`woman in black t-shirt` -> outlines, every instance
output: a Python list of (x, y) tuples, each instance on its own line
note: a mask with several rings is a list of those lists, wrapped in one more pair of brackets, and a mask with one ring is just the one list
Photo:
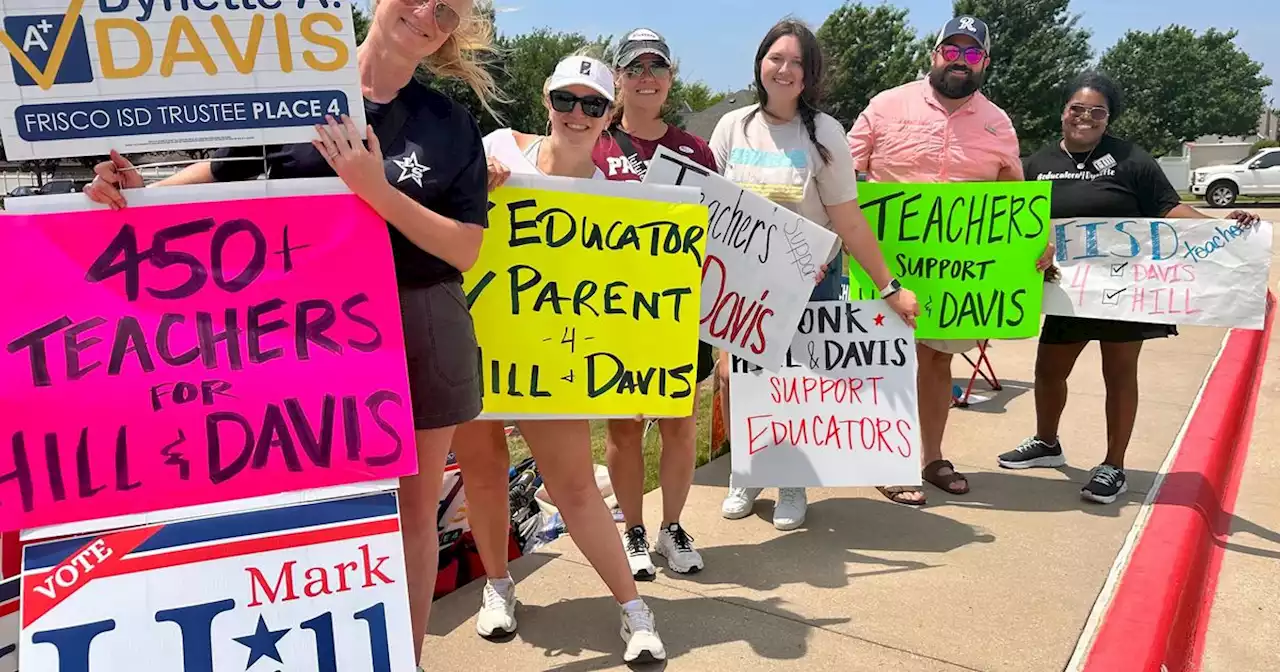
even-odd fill
[[(1131, 143), (1107, 134), (1108, 124), (1119, 116), (1123, 108), (1118, 91), (1106, 76), (1091, 72), (1081, 75), (1073, 85), (1062, 118), (1063, 139), (1044, 148), (1024, 161), (1026, 180), (1052, 180), (1051, 218), (1097, 217), (1102, 218), (1212, 218), (1183, 203), (1158, 164), (1147, 152)], [(1174, 325), (1046, 315), (1036, 360), (1035, 387), (1038, 432), (1015, 449), (999, 456), (999, 466), (1014, 469), (1063, 466), (1066, 462), (1058, 436), (1059, 423), (1068, 397), (1067, 380), (1077, 359), (1089, 341), (1100, 343), (1106, 397), (1107, 453), (1104, 462), (1093, 469), (1089, 483), (1081, 490), (1082, 498), (1108, 504), (1127, 489), (1123, 462), (1135, 421), (1138, 405), (1138, 360), (1144, 340), (1178, 335)], [(1258, 220), (1257, 215), (1237, 210), (1228, 216), (1247, 226)]]
[[(216, 159), (251, 159), (196, 163), (151, 187), (253, 179), (265, 172), (269, 178), (331, 177), (335, 175), (388, 222), (400, 295), (419, 468), (417, 475), (401, 479), (399, 497), (415, 652), (421, 651), (437, 573), (437, 510), (445, 461), (455, 427), (478, 416), (481, 410), (478, 347), (460, 276), (477, 261), (487, 220), (487, 167), (478, 125), (466, 108), (412, 79), (417, 66), (424, 63), (435, 75), (465, 80), (486, 105), (498, 94), (494, 81), (475, 57), (492, 43), (492, 26), (481, 14), (473, 14), (470, 0), (376, 0), (368, 35), (356, 52), (369, 127), (363, 140), (349, 117), (329, 118), (312, 143), (267, 147), (264, 161), (259, 147), (223, 149), (214, 154)], [(89, 198), (117, 209), (125, 206), (124, 189), (144, 187), (141, 177), (128, 161), (113, 151), (110, 160), (95, 166), (96, 179), (84, 189)]]

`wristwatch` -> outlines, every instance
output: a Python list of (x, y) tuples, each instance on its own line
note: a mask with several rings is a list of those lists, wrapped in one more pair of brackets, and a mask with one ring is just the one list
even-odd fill
[(881, 299), (887, 299), (902, 289), (902, 286), (897, 279), (892, 279), (886, 287), (881, 290)]

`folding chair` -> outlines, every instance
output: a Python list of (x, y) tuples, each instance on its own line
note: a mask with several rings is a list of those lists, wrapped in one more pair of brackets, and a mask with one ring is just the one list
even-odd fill
[(957, 396), (953, 388), (953, 407), (960, 408), (969, 408), (969, 401), (976, 379), (980, 376), (993, 391), (1001, 391), (1002, 387), (993, 369), (991, 362), (987, 353), (987, 349), (990, 345), (989, 340), (981, 340), (978, 349), (979, 354), (976, 361), (966, 352), (962, 356), (973, 368), (973, 372), (962, 396)]

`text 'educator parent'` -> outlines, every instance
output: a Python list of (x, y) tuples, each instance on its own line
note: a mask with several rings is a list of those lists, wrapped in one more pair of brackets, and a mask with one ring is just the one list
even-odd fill
[[(476, 263), (487, 221), (486, 162), (478, 125), (468, 109), (413, 79), (419, 63), (437, 75), (466, 81), (486, 107), (500, 95), (492, 77), (476, 59), (476, 53), (490, 49), (493, 25), (466, 0), (375, 0), (368, 35), (356, 53), (368, 128), (363, 140), (349, 117), (328, 118), (311, 144), (267, 146), (265, 160), (252, 160), (263, 148), (249, 147), (217, 150), (214, 159), (251, 159), (196, 163), (150, 187), (256, 179), (264, 173), (269, 178), (337, 177), (388, 222), (400, 295), (419, 468), (417, 475), (401, 479), (399, 492), (415, 653), (421, 653), (437, 572), (438, 538), (435, 526), (444, 466), (455, 428), (481, 413), (478, 346), (462, 286), (462, 273)], [(84, 191), (92, 199), (118, 209), (125, 206), (127, 189), (145, 186), (139, 173), (114, 150), (110, 160), (95, 166), (96, 178)]]
[[(641, 27), (628, 33), (618, 51), (614, 64), (618, 92), (609, 128), (596, 144), (592, 158), (610, 181), (642, 182), (658, 146), (667, 147), (718, 173), (716, 161), (706, 141), (662, 120), (677, 70), (668, 42), (657, 32)], [(687, 417), (657, 419), (662, 445), (659, 477), (662, 495), (663, 518), (653, 549), (667, 560), (669, 570), (679, 573), (691, 573), (703, 569), (704, 561), (679, 521), (693, 482), (696, 459), (697, 425), (696, 410)], [(632, 574), (638, 579), (656, 579), (643, 513), (645, 471), (643, 448), (646, 421), (630, 419), (608, 420), (606, 452), (610, 481), (625, 521), (625, 543)], [(714, 372), (714, 354), (711, 345), (699, 341), (695, 375), (699, 384)]]
[[(652, 612), (640, 596), (612, 516), (595, 482), (589, 421), (579, 420), (524, 420), (517, 423), (572, 539), (608, 587), (619, 606), (625, 662), (665, 660), (666, 655)], [(485, 138), (491, 189), (499, 189), (512, 173), (600, 180), (606, 177), (593, 161), (592, 152), (608, 123), (616, 89), (611, 68), (601, 61), (581, 54), (562, 59), (544, 83), (541, 102), (548, 110), (547, 136), (529, 134), (499, 128)], [(458, 432), (456, 452), (466, 485), (470, 523), (488, 576), (475, 626), (483, 637), (501, 637), (515, 632), (516, 587), (507, 570), (509, 508), (508, 487), (509, 452), (502, 420), (473, 420)]]
[[(987, 24), (973, 16), (959, 16), (947, 22), (937, 34), (929, 77), (877, 94), (855, 122), (847, 137), (856, 170), (867, 172), (871, 181), (903, 183), (1021, 181), (1023, 177), (1017, 137), (1009, 116), (979, 91), (990, 63), (991, 38)], [(954, 354), (963, 354), (978, 346), (976, 340), (922, 340), (917, 342), (920, 427), (922, 436), (922, 479), (952, 494), (966, 494), (970, 488), (967, 481), (942, 454), (942, 442), (952, 400), (951, 364)], [(915, 486), (880, 487), (881, 492), (894, 502), (921, 506), (927, 501), (923, 489)], [(1052, 247), (1037, 261), (1040, 271), (1050, 266)]]
[[(1104, 74), (1086, 71), (1073, 82), (1062, 113), (1062, 139), (1047, 145), (1026, 160), (1024, 168), (1027, 179), (1052, 181), (1051, 218), (1131, 218), (1211, 219), (1207, 215), (1183, 203), (1158, 164), (1144, 149), (1108, 133), (1109, 125), (1123, 113), (1122, 94)], [(1124, 460), (1139, 406), (1138, 362), (1144, 341), (1178, 335), (1176, 325), (1049, 315), (1044, 320), (1037, 353), (1034, 384), (1037, 421), (1036, 433), (1016, 448), (998, 457), (999, 466), (1011, 469), (1064, 466), (1067, 462), (1057, 433), (1068, 395), (1067, 380), (1080, 354), (1091, 340), (1099, 343), (1106, 396), (1106, 453), (1103, 462), (1093, 468), (1081, 494), (1084, 499), (1108, 505), (1127, 490)], [(1254, 214), (1237, 210), (1227, 216), (1248, 227), (1260, 219)], [(1056, 280), (1056, 268), (1049, 279)]]
[[(716, 125), (710, 144), (723, 177), (837, 233), (845, 251), (855, 258), (881, 290), (881, 299), (913, 329), (920, 310), (915, 296), (890, 274), (878, 242), (859, 205), (856, 178), (838, 120), (820, 111), (825, 64), (821, 45), (812, 31), (802, 22), (784, 19), (768, 31), (757, 50), (754, 67), (758, 103), (726, 115)], [(773, 517), (774, 528), (791, 531), (804, 523), (808, 498), (803, 488), (781, 488)], [(762, 489), (733, 486), (733, 481), (722, 504), (722, 515), (731, 520), (749, 516)], [(811, 296), (811, 301), (839, 300), (844, 268), (839, 249)], [(722, 350), (717, 372), (724, 389), (729, 391), (730, 355)], [(722, 401), (725, 417), (730, 417), (728, 392)]]

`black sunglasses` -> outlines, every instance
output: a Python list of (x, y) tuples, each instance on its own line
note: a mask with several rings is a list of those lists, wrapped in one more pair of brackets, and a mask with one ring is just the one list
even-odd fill
[(571, 113), (576, 103), (581, 105), (583, 113), (592, 118), (599, 118), (604, 116), (610, 105), (608, 99), (598, 95), (591, 95), (580, 97), (563, 90), (556, 90), (549, 93), (551, 105), (554, 110), (561, 113)]

